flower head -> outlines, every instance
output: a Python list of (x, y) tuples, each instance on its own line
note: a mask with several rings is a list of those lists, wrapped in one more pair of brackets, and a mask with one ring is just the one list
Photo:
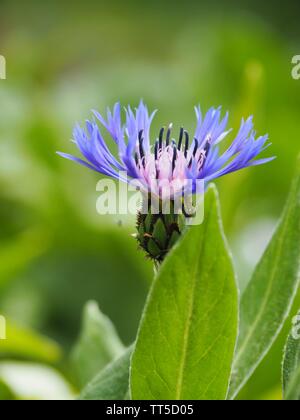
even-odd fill
[[(86, 122), (86, 129), (77, 124), (73, 133), (75, 143), (83, 156), (85, 160), (63, 153), (58, 153), (64, 157), (70, 159), (102, 174), (125, 181), (132, 179), (137, 180), (142, 188), (162, 198), (169, 198), (181, 192), (186, 184), (192, 185), (191, 194), (195, 191), (194, 186), (197, 180), (202, 180), (205, 184), (226, 174), (251, 166), (263, 164), (274, 158), (256, 159), (258, 155), (270, 145), (267, 135), (257, 137), (253, 127), (252, 117), (242, 121), (240, 128), (234, 140), (222, 153), (219, 146), (221, 142), (231, 131), (227, 129), (228, 113), (221, 119), (221, 108), (211, 108), (203, 117), (199, 106), (195, 108), (197, 123), (195, 132), (192, 137), (184, 128), (180, 128), (178, 135), (173, 136), (172, 125), (161, 129), (153, 144), (150, 140), (150, 128), (155, 112), (150, 115), (142, 100), (134, 112), (129, 105), (125, 110), (125, 122), (122, 124), (120, 103), (116, 103), (112, 111), (108, 108), (106, 118), (96, 111), (93, 111), (94, 119)], [(114, 156), (107, 145), (100, 130), (98, 123), (107, 131), (118, 147), (118, 157)], [(128, 178), (123, 176), (125, 171)]]
[[(203, 117), (199, 106), (195, 108), (197, 123), (193, 137), (183, 128), (173, 137), (174, 131), (172, 125), (161, 128), (155, 141), (150, 142), (150, 128), (155, 112), (150, 115), (145, 104), (141, 101), (135, 112), (129, 107), (125, 108), (125, 123), (121, 119), (121, 108), (118, 102), (112, 110), (108, 109), (106, 118), (94, 110), (94, 120), (86, 122), (86, 127), (76, 126), (73, 133), (74, 141), (84, 158), (82, 159), (63, 153), (59, 155), (72, 160), (100, 173), (125, 182), (131, 182), (142, 191), (146, 210), (138, 214), (137, 223), (137, 240), (141, 248), (157, 263), (161, 262), (181, 235), (183, 227), (182, 219), (195, 216), (194, 209), (190, 212), (190, 199), (199, 195), (199, 185), (202, 193), (207, 183), (226, 174), (251, 166), (262, 164), (274, 158), (256, 159), (259, 154), (269, 146), (267, 135), (256, 138), (251, 117), (246, 120), (242, 120), (240, 128), (234, 140), (225, 150), (221, 151), (220, 143), (232, 130), (227, 130), (228, 114), (221, 118), (221, 108), (211, 108)], [(117, 146), (118, 156), (112, 154), (100, 130), (99, 125), (107, 131)], [(155, 212), (153, 206), (153, 196), (156, 204)], [(165, 211), (166, 204), (171, 206)]]

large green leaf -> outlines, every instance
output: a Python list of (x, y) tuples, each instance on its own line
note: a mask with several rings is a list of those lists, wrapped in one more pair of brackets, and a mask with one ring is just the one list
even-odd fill
[(300, 162), (298, 172), (294, 180), (288, 200), (279, 225), (273, 237), (256, 269), (250, 282), (241, 299), (240, 330), (238, 345), (234, 364), (233, 375), (230, 390), (230, 397), (234, 398), (249, 378), (271, 347), (280, 332), (289, 313), (299, 284), (300, 262)]
[(107, 364), (119, 356), (124, 352), (124, 347), (119, 337), (113, 324), (99, 309), (97, 303), (93, 302), (89, 302), (84, 309), (82, 331), (80, 337), (72, 355), (72, 360), (76, 373), (78, 379), (81, 386), (85, 385)]
[(129, 386), (129, 375), (130, 359), (133, 348), (129, 347), (122, 356), (105, 367), (83, 390), (79, 398), (81, 400), (122, 400), (127, 399)]
[(285, 350), (284, 358), (283, 363), (283, 370), (282, 374), (284, 399), (287, 400), (300, 400), (300, 312), (294, 319), (294, 326), (290, 335), (288, 338)]
[(226, 399), (237, 333), (238, 303), (237, 289), (232, 264), (224, 238), (218, 206), (218, 200), (215, 188), (211, 187), (206, 194), (205, 200), (206, 213), (204, 223), (190, 228), (179, 243), (175, 247), (161, 268), (151, 290), (139, 331), (136, 347), (132, 358), (131, 375), (131, 391), (133, 399)]

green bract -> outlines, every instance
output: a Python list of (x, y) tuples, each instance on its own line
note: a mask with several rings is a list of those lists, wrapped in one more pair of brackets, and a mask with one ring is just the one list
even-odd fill
[(180, 237), (184, 229), (184, 216), (172, 213), (170, 214), (162, 214), (152, 215), (150, 211), (148, 214), (139, 214), (137, 224), (137, 239), (140, 246), (147, 254), (150, 258), (159, 263), (161, 263)]

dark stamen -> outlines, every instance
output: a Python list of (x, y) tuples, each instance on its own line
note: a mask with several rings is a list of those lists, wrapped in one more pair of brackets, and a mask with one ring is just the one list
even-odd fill
[(138, 137), (139, 137), (139, 151), (141, 160), (143, 164), (144, 167), (145, 164), (144, 160), (145, 154), (143, 146), (143, 130), (140, 130)]
[(199, 166), (200, 164), (200, 169), (201, 169), (204, 163), (205, 159), (205, 155), (203, 151), (201, 151), (200, 154), (198, 161)]
[(185, 138), (185, 142), (184, 155), (186, 159), (188, 151), (189, 145), (189, 136), (187, 131), (184, 131)]
[(205, 153), (205, 157), (207, 157), (210, 150), (211, 145), (210, 142), (211, 141), (207, 141), (203, 149)]
[(182, 126), (180, 129), (180, 131), (178, 145), (178, 150), (180, 151), (181, 149), (183, 137), (184, 130)]
[(154, 151), (155, 159), (157, 162), (158, 158), (159, 144), (159, 143), (158, 139), (155, 144)]
[(137, 167), (139, 164), (139, 160), (138, 155), (136, 152), (134, 156), (136, 165)]
[(195, 156), (197, 152), (199, 144), (198, 140), (195, 137), (194, 139), (194, 147), (193, 151), (192, 156), (190, 159), (188, 166), (190, 168), (192, 165), (193, 159)]
[(169, 146), (171, 133), (172, 128), (172, 124), (170, 124), (167, 131), (166, 138), (166, 146)]
[(194, 139), (195, 145), (194, 144), (193, 156), (195, 156), (198, 149), (198, 145), (199, 145), (198, 141), (195, 137)]
[(165, 128), (163, 127), (162, 127), (159, 133), (159, 147), (160, 151), (162, 149), (163, 141), (163, 137)]
[(141, 159), (143, 159), (143, 158), (145, 155), (143, 145), (143, 138), (142, 138), (140, 139), (139, 140), (139, 151)]
[(174, 147), (173, 152), (172, 167), (172, 171), (174, 171), (177, 158), (177, 149), (178, 148)]

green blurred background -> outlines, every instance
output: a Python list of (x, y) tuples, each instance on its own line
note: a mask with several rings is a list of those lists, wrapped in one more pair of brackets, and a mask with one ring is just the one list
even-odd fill
[[(230, 1), (222, 2), (126, 1), (45, 2), (29, 0), (25, 2), (0, 0), (0, 53), (7, 59), (7, 80), (0, 80), (0, 313), (8, 319), (10, 340), (0, 341), (0, 396), (9, 395), (11, 389), (21, 398), (28, 396), (48, 398), (66, 395), (76, 389), (68, 362), (69, 352), (79, 332), (83, 305), (92, 298), (112, 320), (125, 344), (133, 341), (152, 275), (152, 266), (137, 249), (133, 238), (134, 220), (130, 217), (120, 225), (117, 218), (98, 216), (95, 209), (97, 175), (58, 157), (55, 150), (75, 152), (70, 140), (74, 123), (88, 118), (93, 107), (101, 111), (118, 100), (135, 105), (142, 97), (151, 109), (159, 108), (153, 129), (170, 122), (192, 129), (195, 125), (193, 106), (200, 103), (203, 109), (220, 105), (230, 112), (230, 125), (237, 129), (242, 116), (254, 115), (258, 133), (269, 133), (277, 160), (265, 166), (249, 169), (217, 181), (220, 192), (225, 229), (234, 255), (241, 291), (244, 287), (268, 240), (279, 216), (289, 187), (297, 154), (300, 150), (300, 82), (291, 78), (291, 57), (300, 53), (299, 2)], [(242, 394), (242, 398), (280, 398), (280, 364), (282, 347), (289, 324), (284, 332)], [(22, 382), (39, 384), (39, 373), (43, 378), (44, 393), (35, 387), (29, 392)], [(46, 371), (37, 372), (37, 367)]]

